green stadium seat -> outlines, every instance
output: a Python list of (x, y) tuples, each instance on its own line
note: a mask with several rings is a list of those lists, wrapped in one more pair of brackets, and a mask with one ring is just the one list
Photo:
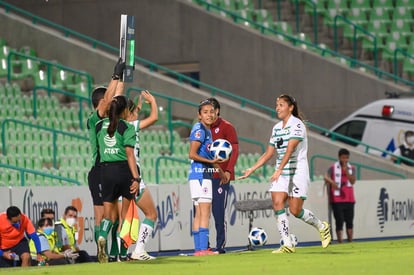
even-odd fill
[(274, 22), (273, 18), (270, 12), (266, 9), (258, 9), (257, 11), (256, 9), (254, 13), (255, 17), (255, 22), (261, 25), (263, 25), (266, 21), (266, 23), (271, 24)]
[(300, 33), (295, 37), (300, 40), (298, 41), (292, 40), (293, 45), (301, 48), (306, 50), (312, 48), (313, 43), (309, 37), (304, 33)]
[(239, 11), (241, 9), (255, 9), (254, 4), (252, 0), (238, 0), (238, 7)]
[(327, 10), (330, 10), (334, 9), (336, 10), (340, 13), (346, 16), (349, 11), (348, 2), (348, 0), (330, 0), (328, 1), (327, 2)]
[(395, 6), (396, 8), (400, 7), (404, 7), (408, 9), (408, 10), (412, 12), (413, 10), (414, 12), (414, 0), (396, 0)]
[[(312, 0), (312, 2), (316, 4), (316, 11), (317, 15), (325, 15), (326, 11), (326, 0)], [(310, 1), (304, 1), (304, 9), (305, 13), (309, 14), (309, 15), (313, 16), (315, 6), (310, 3)]]
[(235, 11), (238, 10), (238, 1), (236, 0), (222, 0), (222, 7), (227, 10), (231, 11)]
[(390, 15), (388, 11), (382, 7), (375, 7), (377, 8), (373, 8), (370, 13), (370, 20), (379, 20), (389, 24), (390, 22), (391, 24), (391, 19)]
[(279, 22), (275, 22), (275, 28), (280, 32), (282, 32), (288, 35), (293, 36), (293, 31), (292, 27), (288, 22), (282, 21), (277, 21)]
[(347, 16), (348, 19), (357, 24), (362, 26), (366, 26), (368, 22), (367, 13), (364, 11), (358, 8), (351, 8)]
[(249, 22), (253, 22), (254, 20), (254, 15), (255, 11), (250, 9), (243, 9), (238, 11), (239, 16), (243, 18), (248, 20), (249, 21), (240, 20), (236, 23), (242, 24), (246, 26), (250, 26), (252, 24)]
[(372, 20), (368, 22), (367, 29), (370, 32), (376, 35), (377, 37), (382, 38), (386, 37), (389, 33), (387, 28), (387, 24), (384, 22), (380, 20)]
[[(382, 59), (386, 61), (393, 62), (394, 60), (394, 54), (395, 50), (400, 46), (398, 44), (391, 35), (388, 37), (387, 38), (384, 47), (382, 51)], [(400, 61), (403, 59), (403, 56), (399, 55), (397, 55), (397, 60)]]
[(394, 9), (393, 0), (373, 0), (373, 8), (382, 8), (386, 11), (392, 11)]
[(363, 12), (367, 12), (371, 10), (370, 1), (366, 0), (351, 0), (350, 3), (350, 8), (357, 8)]
[[(337, 15), (341, 15), (342, 17), (343, 13), (338, 9), (334, 8), (328, 8), (323, 19), (323, 23), (329, 27), (334, 27), (335, 23), (335, 18)], [(345, 24), (343, 20), (338, 19), (336, 22), (338, 28), (341, 27), (343, 27)]]
[(400, 7), (395, 7), (393, 14), (394, 22), (396, 19), (405, 21), (409, 23), (413, 23), (414, 21), (412, 13), (412, 8), (407, 7), (403, 6), (398, 6)]
[(37, 53), (36, 53), (35, 49), (31, 48), (33, 47), (28, 46), (24, 46), (19, 49), (19, 52), (29, 56), (36, 57), (37, 57)]
[(386, 41), (393, 39), (396, 43), (397, 42), (398, 47), (403, 49), (407, 49), (408, 48), (408, 44), (407, 37), (403, 35), (403, 34), (398, 31), (393, 31), (391, 32), (390, 32), (389, 36), (386, 37)]
[(411, 28), (411, 24), (408, 22), (402, 19), (396, 19), (392, 21), (390, 28), (390, 32), (400, 32), (403, 36), (407, 37), (411, 35), (412, 33)]
[(405, 57), (403, 63), (403, 72), (407, 74), (409, 76), (414, 76), (414, 58)]
[(9, 46), (5, 45), (4, 45), (0, 47), (0, 58), (3, 59), (7, 59), (8, 56), (11, 49)]

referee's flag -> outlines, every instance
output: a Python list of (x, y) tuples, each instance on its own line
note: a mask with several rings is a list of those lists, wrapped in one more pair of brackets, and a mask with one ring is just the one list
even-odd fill
[(124, 220), (122, 224), (120, 232), (120, 236), (124, 242), (124, 246), (128, 248), (128, 247), (136, 242), (138, 238), (139, 223), (139, 219), (137, 207), (134, 201), (135, 200), (131, 200), (129, 207)]

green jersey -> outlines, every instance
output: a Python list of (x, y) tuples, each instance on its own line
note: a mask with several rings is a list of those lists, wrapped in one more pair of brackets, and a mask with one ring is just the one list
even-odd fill
[(119, 121), (118, 126), (112, 138), (108, 136), (107, 130), (109, 123), (109, 119), (105, 118), (96, 124), (96, 139), (100, 158), (100, 162), (110, 162), (125, 161), (127, 160), (126, 151), (126, 147), (134, 148), (136, 141), (136, 135), (135, 131), (134, 126), (122, 119)]
[(95, 110), (95, 111), (91, 113), (87, 121), (87, 126), (89, 134), (89, 138), (91, 147), (92, 157), (92, 166), (93, 166), (101, 160), (97, 159), (98, 153), (96, 139), (96, 132), (95, 127), (96, 123), (102, 119), (99, 115), (97, 110)]

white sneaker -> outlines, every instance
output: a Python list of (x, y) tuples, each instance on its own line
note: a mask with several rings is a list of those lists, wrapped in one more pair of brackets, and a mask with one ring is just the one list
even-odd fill
[(143, 252), (138, 253), (134, 252), (132, 253), (130, 258), (135, 260), (146, 261), (154, 260), (157, 258), (150, 255), (146, 252), (145, 251)]

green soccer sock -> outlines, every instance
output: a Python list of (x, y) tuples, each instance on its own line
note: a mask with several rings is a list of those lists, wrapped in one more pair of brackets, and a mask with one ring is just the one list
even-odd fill
[(95, 225), (94, 228), (94, 239), (97, 244), (98, 240), (100, 232), (100, 225)]
[(103, 237), (106, 241), (108, 238), (108, 234), (113, 224), (111, 220), (107, 219), (103, 219), (101, 222), (100, 227), (100, 232), (99, 237)]
[(111, 234), (111, 240), (110, 256), (114, 256), (114, 257), (118, 255), (119, 253), (119, 251), (117, 241), (117, 237), (118, 233), (117, 231), (119, 223), (119, 222), (117, 219), (113, 224)]

